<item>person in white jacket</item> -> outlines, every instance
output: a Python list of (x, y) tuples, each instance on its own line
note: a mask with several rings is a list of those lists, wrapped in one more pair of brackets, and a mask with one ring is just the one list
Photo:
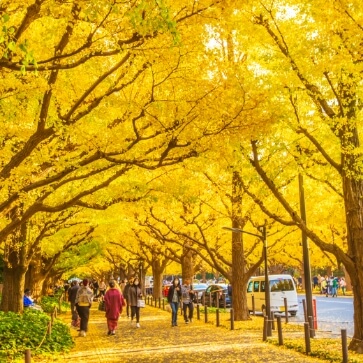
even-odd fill
[(88, 329), (88, 324), (90, 313), (90, 309), (92, 304), (93, 298), (93, 292), (88, 285), (89, 285), (89, 280), (85, 278), (82, 282), (82, 286), (78, 289), (75, 302), (76, 308), (81, 321), (80, 322), (80, 331), (79, 336), (85, 337)]

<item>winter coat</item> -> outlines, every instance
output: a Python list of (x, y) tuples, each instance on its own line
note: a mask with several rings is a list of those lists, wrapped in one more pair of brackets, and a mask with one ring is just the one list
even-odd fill
[(73, 286), (69, 289), (68, 290), (68, 301), (74, 304), (76, 299), (77, 292), (80, 287), (79, 285), (75, 285)]
[(124, 304), (124, 299), (122, 294), (119, 290), (115, 288), (110, 288), (106, 293), (104, 298), (106, 311), (106, 315), (107, 319), (116, 320), (118, 320), (119, 316), (122, 312), (122, 308)]
[(130, 288), (131, 284), (129, 283), (127, 283), (123, 291), (123, 295), (126, 300), (129, 301), (128, 298), (128, 292)]
[(176, 286), (173, 284), (169, 289), (167, 298), (169, 303), (172, 303), (173, 296), (174, 294), (174, 290), (178, 287), (179, 287), (179, 291), (177, 291), (178, 299), (178, 301), (180, 301), (182, 294), (181, 287), (180, 283)]
[(139, 285), (137, 285), (137, 286), (133, 284), (129, 286), (127, 299), (129, 306), (137, 306), (137, 300), (142, 297), (142, 293), (141, 289)]

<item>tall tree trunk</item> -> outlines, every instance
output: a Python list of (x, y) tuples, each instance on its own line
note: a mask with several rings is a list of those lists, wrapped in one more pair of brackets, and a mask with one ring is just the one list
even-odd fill
[(206, 281), (206, 271), (204, 268), (201, 272), (202, 277), (201, 280), (203, 283), (206, 283), (207, 279)]
[(1, 306), (1, 310), (6, 312), (10, 311), (15, 312), (23, 312), (23, 303), (24, 287), (26, 268), (25, 266), (20, 266), (18, 265), (13, 268), (5, 264), (4, 271), (4, 283), (2, 295)]
[(344, 175), (343, 180), (343, 188), (345, 204), (347, 228), (348, 248), (348, 254), (351, 259), (351, 263), (346, 264), (346, 268), (351, 278), (354, 296), (354, 333), (353, 338), (348, 348), (363, 354), (363, 267), (363, 201), (362, 197), (363, 193), (363, 182), (357, 178), (358, 179), (351, 179)]
[(346, 283), (346, 291), (352, 291), (352, 284), (351, 279), (348, 272), (347, 271), (344, 265), (343, 264), (342, 269), (344, 272), (344, 276)]
[(42, 273), (40, 264), (41, 258), (40, 254), (35, 256), (38, 258), (35, 258), (36, 262), (34, 262), (34, 261), (30, 263), (27, 271), (25, 277), (25, 286), (26, 288), (30, 288), (32, 291), (32, 296), (37, 299), (42, 295), (42, 288), (43, 282), (46, 276)]
[(168, 260), (167, 259), (161, 260), (160, 256), (156, 254), (153, 254), (151, 263), (153, 279), (153, 295), (154, 299), (157, 299), (162, 297), (162, 286), (163, 274)]
[(188, 243), (186, 242), (183, 248), (183, 253), (181, 257), (182, 273), (182, 281), (183, 281), (188, 278), (190, 279), (191, 283), (193, 282), (194, 274), (194, 269), (193, 252), (189, 247)]
[[(16, 230), (12, 236), (9, 236), (6, 242), (4, 252), (4, 282), (2, 299), (1, 304), (1, 310), (6, 312), (10, 311), (15, 312), (23, 312), (23, 301), (25, 276), (29, 263), (27, 255), (26, 230), (27, 232), (26, 224), (23, 224)], [(16, 209), (14, 216), (19, 212)]]
[[(249, 319), (249, 314), (247, 304), (247, 291), (246, 287), (248, 278), (245, 274), (245, 264), (243, 242), (243, 238), (242, 233), (232, 233), (232, 301), (234, 312), (234, 317), (236, 321), (247, 320)], [(234, 171), (232, 178), (232, 228), (244, 228), (242, 214), (242, 196), (243, 190), (241, 181), (241, 177), (238, 171)]]
[(162, 297), (162, 286), (163, 276), (163, 272), (159, 271), (157, 271), (157, 272), (153, 270), (153, 296), (156, 300), (157, 299)]

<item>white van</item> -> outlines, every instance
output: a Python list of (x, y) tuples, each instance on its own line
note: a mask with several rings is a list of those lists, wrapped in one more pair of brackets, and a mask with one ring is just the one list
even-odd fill
[[(269, 275), (270, 295), (270, 306), (271, 312), (285, 312), (284, 299), (285, 297), (287, 300), (287, 308), (289, 313), (294, 317), (298, 311), (298, 301), (295, 283), (292, 277), (287, 274), (282, 274), (280, 275)], [(257, 276), (255, 277), (251, 277), (247, 286), (247, 304), (250, 312), (253, 310), (252, 305), (252, 296), (254, 296), (255, 310), (257, 312), (263, 312), (266, 310), (265, 293), (265, 276)]]

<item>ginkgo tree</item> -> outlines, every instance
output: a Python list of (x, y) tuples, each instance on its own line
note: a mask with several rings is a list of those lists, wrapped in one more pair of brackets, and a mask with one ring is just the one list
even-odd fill
[[(0, 209), (2, 213), (0, 239), (5, 251), (16, 251), (21, 241), (21, 228), (38, 213), (53, 213), (77, 206), (90, 208), (110, 205), (124, 200), (125, 196), (118, 196), (113, 199), (94, 202), (94, 194), (124, 176), (133, 168), (137, 167), (151, 170), (180, 162), (196, 155), (203, 150), (200, 140), (223, 130), (234, 122), (233, 118), (221, 118), (214, 112), (221, 90), (218, 84), (212, 84), (206, 75), (200, 74), (196, 55), (202, 48), (191, 37), (186, 25), (194, 24), (195, 28), (202, 29), (203, 13), (217, 10), (219, 2), (207, 1), (185, 6), (184, 2), (142, 1), (131, 3), (118, 3), (105, 0), (63, 3), (40, 1), (6, 1), (1, 3), (2, 23), (0, 71), (2, 79), (0, 100), (2, 153), (0, 176), (2, 182)], [(22, 278), (15, 277), (16, 262), (11, 262), (5, 252), (5, 293), (18, 302), (8, 304), (8, 308), (21, 305), (20, 296)], [(180, 44), (179, 36), (184, 33), (190, 35), (184, 38), (184, 48), (176, 45)]]
[[(269, 135), (262, 133), (251, 139), (250, 147), (244, 147), (246, 157), (280, 204), (279, 212), (274, 215), (284, 224), (294, 224), (304, 231), (311, 240), (323, 250), (335, 256), (338, 261), (343, 264), (352, 281), (354, 292), (354, 336), (349, 348), (361, 352), (363, 337), (363, 316), (362, 312), (363, 280), (362, 272), (363, 260), (362, 240), (363, 236), (361, 193), (362, 195), (362, 151), (360, 147), (362, 83), (362, 3), (358, 1), (309, 2), (293, 0), (242, 4), (233, 15), (244, 24), (234, 32), (236, 44), (248, 54), (247, 61), (255, 73), (256, 82), (266, 93), (265, 117), (275, 123), (279, 120), (279, 135), (285, 141), (290, 129), (295, 132), (295, 141), (288, 150), (269, 153), (276, 141)], [(321, 233), (318, 219), (305, 224), (300, 216), (297, 200), (289, 198), (288, 187), (281, 188), (282, 184), (291, 179), (297, 180), (298, 171), (315, 180), (316, 190), (323, 187), (330, 189), (332, 196), (326, 203), (333, 211), (330, 225), (334, 224), (335, 215), (338, 223), (345, 218), (340, 235), (332, 244), (330, 236)], [(290, 162), (295, 164), (295, 173), (284, 180), (276, 175)], [(311, 209), (320, 210), (319, 205), (311, 203)], [(279, 169), (274, 169), (271, 164), (279, 165)]]
[[(223, 170), (221, 162), (213, 164), (205, 162), (207, 158), (207, 154), (197, 160), (188, 162), (177, 170), (172, 171), (155, 180), (153, 184), (153, 195), (156, 200), (141, 201), (138, 210), (138, 222), (150, 238), (158, 240), (160, 244), (157, 249), (159, 255), (171, 254), (183, 264), (182, 257), (188, 249), (196, 256), (233, 283), (236, 292), (236, 301), (240, 301), (242, 309), (237, 310), (239, 304), (235, 303), (236, 319), (248, 319), (248, 311), (246, 303), (246, 288), (249, 277), (254, 274), (263, 260), (261, 241), (248, 237), (244, 238), (244, 243), (239, 244), (243, 259), (241, 281), (236, 278), (237, 272), (232, 257), (233, 240), (231, 244), (231, 234), (222, 230), (223, 226), (231, 225), (233, 213), (233, 197), (232, 190), (233, 178), (229, 167)], [(294, 230), (273, 226), (269, 230), (269, 260), (289, 266), (299, 265), (287, 254), (279, 253), (294, 241), (295, 250), (299, 243), (298, 239), (291, 236)], [(244, 192), (242, 213), (238, 216), (241, 220), (239, 226), (256, 233), (255, 228), (263, 221), (263, 216), (249, 196)], [(149, 203), (144, 212), (140, 212), (145, 203)], [(187, 271), (186, 274), (193, 276), (195, 271)], [(177, 185), (174, 180), (181, 180)], [(248, 175), (244, 174), (245, 180)], [(154, 246), (151, 251), (155, 250)]]

